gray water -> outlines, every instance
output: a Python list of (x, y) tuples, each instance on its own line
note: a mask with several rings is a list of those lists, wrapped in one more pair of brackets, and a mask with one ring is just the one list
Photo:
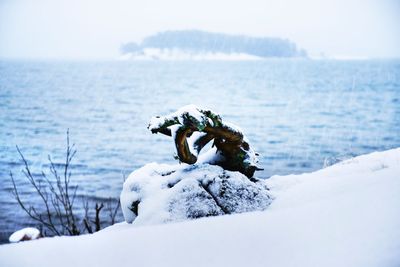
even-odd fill
[[(212, 109), (222, 115), (222, 119), (236, 124), (242, 128), (256, 151), (260, 153), (260, 164), (266, 170), (256, 173), (258, 177), (267, 178), (271, 175), (310, 172), (342, 159), (379, 150), (384, 150), (400, 146), (400, 61), (338, 61), (284, 60), (280, 59), (251, 62), (219, 62), (215, 61), (193, 62), (67, 62), (0, 61), (0, 230), (2, 243), (11, 232), (30, 223), (9, 192), (11, 188), (9, 172), (13, 172), (22, 193), (29, 197), (32, 191), (25, 181), (20, 171), (22, 167), (15, 145), (19, 146), (35, 173), (48, 169), (47, 155), (51, 154), (55, 162), (62, 162), (65, 150), (66, 130), (70, 129), (70, 138), (78, 150), (73, 162), (73, 182), (79, 185), (79, 194), (99, 198), (118, 197), (124, 177), (134, 170), (149, 162), (175, 163), (173, 141), (165, 136), (151, 134), (146, 128), (151, 116), (169, 113), (184, 105), (191, 103)], [(39, 204), (33, 196), (30, 200), (33, 204)]]

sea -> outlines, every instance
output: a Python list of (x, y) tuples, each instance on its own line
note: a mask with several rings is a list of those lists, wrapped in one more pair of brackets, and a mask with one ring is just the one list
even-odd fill
[[(10, 171), (14, 176), (18, 190), (28, 206), (44, 207), (22, 172), (23, 166), (16, 145), (25, 157), (34, 176), (39, 177), (42, 171), (49, 175), (49, 156), (59, 168), (65, 160), (68, 130), (70, 142), (77, 151), (71, 163), (71, 184), (78, 187), (77, 195), (96, 201), (110, 198), (118, 200), (124, 179), (133, 171), (150, 162), (176, 164), (174, 143), (170, 137), (152, 134), (147, 128), (151, 116), (168, 114), (187, 104), (194, 104), (220, 114), (223, 120), (238, 125), (250, 141), (251, 147), (260, 154), (259, 163), (264, 170), (256, 173), (257, 177), (267, 179), (274, 175), (298, 174), (317, 170), (358, 155), (400, 147), (400, 60), (322, 60), (300, 59), (270, 59), (254, 61), (64, 61), (0, 60), (0, 243), (5, 243), (12, 232), (23, 227), (36, 225), (19, 206), (11, 193), (12, 187)], [(82, 213), (84, 204), (77, 202), (74, 207)], [(121, 222), (123, 218), (120, 211), (116, 219)]]

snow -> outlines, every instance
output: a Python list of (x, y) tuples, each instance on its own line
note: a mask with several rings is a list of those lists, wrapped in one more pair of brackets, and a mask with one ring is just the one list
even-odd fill
[(271, 204), (271, 198), (265, 180), (251, 181), (244, 175), (238, 172), (225, 171), (222, 167), (207, 164), (183, 165), (171, 165), (151, 163), (133, 172), (126, 180), (120, 197), (122, 209), (126, 222), (136, 225), (146, 225), (180, 221), (204, 217), (253, 211), (266, 209)]
[(14, 243), (27, 240), (34, 240), (39, 238), (40, 236), (40, 232), (38, 229), (30, 227), (26, 228), (24, 228), (15, 232), (9, 237), (9, 241), (12, 243)]
[[(195, 142), (202, 137), (206, 135), (206, 133), (204, 132), (193, 132), (191, 136), (188, 139), (187, 137), (187, 141), (189, 149), (193, 155), (194, 154), (197, 158), (199, 155), (198, 146), (195, 145)], [(173, 140), (175, 140), (175, 136), (173, 136)], [(172, 132), (174, 132), (173, 130)]]
[(382, 152), (378, 152), (354, 158), (313, 173), (285, 176), (275, 176), (267, 181), (271, 193), (275, 198), (270, 206), (264, 211), (214, 217), (176, 223), (138, 227), (127, 223), (117, 224), (95, 234), (76, 237), (43, 238), (38, 240), (0, 246), (0, 266), (212, 266), (360, 266), (364, 267), (399, 266), (400, 262), (400, 148)]
[(203, 114), (199, 108), (192, 104), (189, 105), (187, 105), (180, 108), (175, 112), (165, 116), (160, 116), (152, 117), (148, 126), (148, 130), (153, 130), (159, 128), (167, 121), (178, 121), (182, 126), (184, 123), (184, 116), (189, 115), (199, 122), (204, 124), (208, 122), (208, 118)]
[(228, 61), (251, 60), (260, 60), (264, 58), (244, 53), (236, 53), (204, 52), (190, 52), (179, 49), (168, 49), (150, 48), (146, 48), (142, 51), (137, 53), (127, 53), (120, 57), (120, 60), (165, 60), (169, 61), (171, 60), (175, 61), (190, 60), (200, 61), (207, 60), (219, 60)]

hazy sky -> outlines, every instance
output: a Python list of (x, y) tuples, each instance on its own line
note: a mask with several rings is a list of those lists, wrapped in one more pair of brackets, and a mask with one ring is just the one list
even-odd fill
[(400, 57), (400, 0), (247, 0), (243, 1), (225, 0), (201, 0), (196, 1), (182, 0), (144, 0), (140, 1), (130, 0), (115, 0), (109, 1), (89, 0), (0, 0), (0, 57), (15, 58), (118, 58), (120, 44), (131, 41), (139, 41), (144, 37), (159, 31), (186, 29), (197, 29), (229, 33), (288, 38), (294, 41), (312, 55), (317, 55), (322, 52), (330, 56), (357, 57)]

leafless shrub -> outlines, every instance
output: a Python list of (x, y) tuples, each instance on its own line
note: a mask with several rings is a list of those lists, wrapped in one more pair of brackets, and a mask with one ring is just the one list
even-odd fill
[[(17, 150), (24, 166), (22, 172), (30, 184), (41, 201), (42, 207), (38, 207), (23, 200), (16, 184), (13, 174), (10, 171), (10, 176), (13, 186), (11, 192), (17, 202), (29, 217), (38, 222), (43, 234), (46, 230), (50, 231), (50, 235), (79, 235), (85, 233), (92, 233), (100, 230), (102, 219), (101, 211), (104, 207), (104, 203), (95, 203), (94, 208), (94, 219), (91, 219), (89, 213), (89, 202), (87, 198), (83, 198), (85, 215), (82, 221), (80, 219), (74, 207), (77, 196), (78, 185), (71, 185), (71, 162), (76, 153), (75, 144), (70, 145), (69, 134), (67, 130), (67, 143), (65, 161), (61, 165), (61, 172), (58, 164), (55, 164), (50, 156), (48, 156), (50, 167), (49, 166), (50, 175), (46, 175), (42, 170), (40, 177), (35, 177), (32, 173), (28, 162), (17, 145)], [(109, 198), (106, 204), (110, 223), (115, 224), (115, 220), (120, 204), (118, 200), (115, 206), (113, 198)]]

